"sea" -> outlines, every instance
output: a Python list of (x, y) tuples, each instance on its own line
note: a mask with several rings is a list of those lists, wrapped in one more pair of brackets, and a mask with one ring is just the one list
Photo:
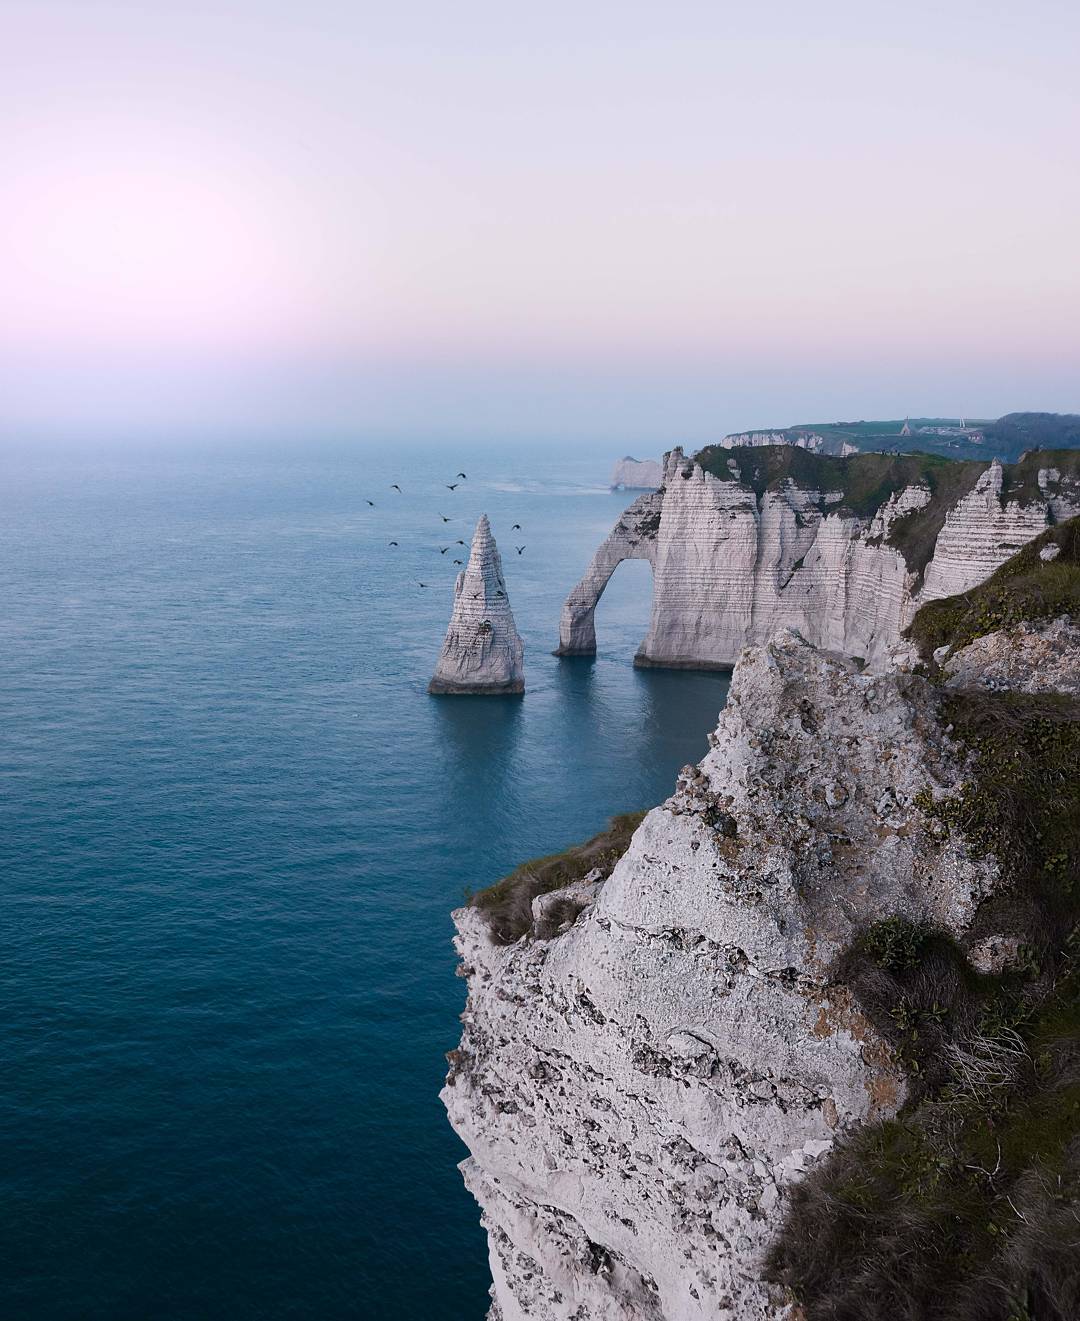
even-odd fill
[[(614, 813), (648, 807), (670, 794), (678, 767), (702, 756), (728, 688), (726, 674), (635, 670), (631, 659), (646, 630), (651, 586), (647, 563), (622, 564), (597, 610), (597, 658), (556, 660), (560, 603), (631, 496), (606, 487), (615, 451), (558, 445), (300, 443), (255, 446), (166, 443), (13, 447), (0, 453), (0, 1264), (0, 1321), (483, 1321), (489, 1281), (484, 1233), (456, 1167), (466, 1154), (437, 1099), (465, 998), (452, 947), (451, 910), (521, 862), (591, 836)], [(479, 513), (489, 513), (527, 657), (525, 698), (432, 698), (425, 693), (450, 613), (454, 577)]]

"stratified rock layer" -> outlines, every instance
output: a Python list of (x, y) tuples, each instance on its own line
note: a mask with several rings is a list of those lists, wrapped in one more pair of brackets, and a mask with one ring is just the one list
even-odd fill
[(914, 802), (918, 793), (954, 794), (965, 779), (965, 760), (938, 723), (934, 687), (912, 674), (872, 675), (786, 631), (740, 658), (710, 751), (698, 768), (685, 767), (673, 798), (650, 812), (597, 897), (563, 935), (496, 947), (477, 908), (456, 912), (457, 945), (469, 987), (463, 1034), (443, 1095), (453, 1125), (472, 1152), (462, 1171), (482, 1210), (490, 1247), (495, 1321), (746, 1321), (790, 1315), (760, 1280), (764, 1253), (779, 1225), (790, 1183), (848, 1127), (896, 1112), (907, 1085), (889, 1050), (843, 988), (830, 984), (828, 965), (865, 924), (897, 913), (950, 932), (963, 944), (976, 905), (1000, 883), (994, 859), (975, 859), (957, 836), (944, 837)]
[(509, 601), (500, 558), (486, 515), (481, 515), (475, 531), (468, 564), (456, 579), (453, 612), (436, 669), (429, 686), (431, 694), (498, 695), (520, 694), (524, 692), (523, 644), (517, 631)]
[(671, 667), (729, 667), (746, 645), (764, 643), (779, 627), (794, 627), (815, 644), (880, 666), (921, 603), (972, 588), (1050, 523), (1080, 513), (1080, 483), (1050, 467), (1038, 472), (1038, 490), (1011, 495), (1002, 465), (990, 462), (968, 492), (944, 511), (927, 563), (913, 568), (889, 538), (895, 523), (937, 499), (926, 484), (916, 483), (888, 494), (870, 514), (855, 514), (838, 491), (809, 489), (790, 480), (760, 494), (740, 476), (737, 450), (728, 462), (729, 477), (719, 478), (674, 450), (667, 456), (662, 489), (630, 505), (563, 606), (558, 654), (591, 654), (595, 651), (594, 610), (611, 574), (623, 558), (648, 558), (655, 570), (650, 628), (636, 658), (638, 664)]
[(656, 460), (638, 460), (628, 456), (615, 462), (610, 483), (613, 489), (654, 489), (659, 487), (663, 480), (663, 464)]

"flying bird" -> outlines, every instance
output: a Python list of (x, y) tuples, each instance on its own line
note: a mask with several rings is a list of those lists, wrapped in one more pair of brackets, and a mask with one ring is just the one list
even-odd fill
[(453, 544), (457, 544), (463, 546), (467, 544), (463, 539), (459, 539)]
[(460, 559), (456, 559), (452, 562), (456, 565), (461, 565), (464, 563)]
[(374, 507), (374, 502), (369, 499), (366, 502), (369, 506)]
[(520, 557), (526, 547), (524, 546), (519, 547), (515, 547), (515, 548)]
[(422, 588), (424, 588), (428, 587), (428, 584), (423, 583), (418, 581), (417, 585)]
[(445, 555), (449, 549), (449, 546), (445, 547), (440, 547), (440, 554)]
[(511, 530), (522, 530), (521, 525), (519, 524), (514, 524)]
[(396, 541), (391, 540), (388, 544), (393, 547), (397, 547), (399, 543)]
[(446, 516), (445, 516), (439, 515), (444, 523), (447, 523), (454, 520)]
[(462, 479), (467, 480), (466, 474), (464, 472), (460, 472), (455, 475)]
[(454, 484), (447, 484), (447, 489), (453, 491), (457, 489), (457, 486), (461, 483), (456, 483)]
[(392, 484), (390, 489), (396, 489), (399, 493), (403, 493), (400, 486), (397, 484)]
[(497, 590), (495, 594), (497, 596), (505, 596), (505, 592), (501, 590)]

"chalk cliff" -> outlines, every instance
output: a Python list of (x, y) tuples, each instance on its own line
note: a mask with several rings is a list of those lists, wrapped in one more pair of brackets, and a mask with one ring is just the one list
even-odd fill
[(488, 1228), (494, 1284), (492, 1318), (550, 1321), (643, 1318), (653, 1321), (739, 1321), (784, 1315), (761, 1281), (762, 1255), (775, 1232), (787, 1184), (845, 1128), (894, 1111), (905, 1095), (905, 1081), (888, 1048), (845, 993), (830, 986), (827, 966), (861, 924), (900, 910), (963, 936), (977, 902), (997, 885), (997, 866), (935, 837), (913, 799), (928, 783), (945, 793), (962, 781), (964, 765), (933, 718), (931, 686), (906, 674), (874, 678), (786, 633), (741, 658), (709, 754), (697, 768), (685, 768), (673, 797), (649, 814), (594, 902), (564, 935), (497, 948), (474, 907), (454, 914), (470, 996), (444, 1096), (452, 1122), (472, 1153), (462, 1168)]
[(844, 458), (825, 457), (784, 445), (747, 449), (712, 448), (689, 460), (678, 448), (666, 456), (663, 487), (630, 505), (566, 600), (562, 614), (558, 654), (592, 654), (595, 650), (594, 610), (610, 576), (622, 558), (647, 558), (654, 568), (651, 624), (636, 658), (637, 664), (673, 667), (730, 667), (745, 646), (765, 642), (779, 627), (795, 627), (812, 643), (880, 666), (921, 603), (962, 591), (981, 581), (1017, 549), (1048, 526), (1080, 511), (1080, 464), (1075, 452), (1032, 454), (1019, 464), (953, 462), (928, 456), (863, 454)]
[(524, 691), (523, 644), (518, 634), (509, 601), (499, 553), (486, 515), (480, 515), (473, 538), (468, 564), (456, 579), (452, 616), (429, 690), (432, 694), (461, 694), (484, 695), (519, 694)]
[[(468, 999), (442, 1099), (471, 1156), (461, 1166), (489, 1237), (493, 1321), (814, 1321), (840, 1317), (1074, 1318), (1080, 1294), (1074, 1227), (1080, 1211), (1076, 1105), (1080, 974), (1080, 710), (1068, 695), (1080, 693), (1080, 519), (1051, 528), (976, 593), (936, 603), (915, 623), (922, 655), (931, 639), (944, 669), (903, 643), (880, 675), (785, 630), (741, 654), (706, 758), (682, 770), (673, 795), (621, 840), (617, 824), (562, 864), (565, 889), (536, 892), (543, 875), (525, 869), (493, 889), (499, 913), (480, 897), (454, 915)], [(652, 515), (647, 507), (626, 523), (622, 538)], [(533, 885), (515, 908), (515, 881)], [(917, 1302), (940, 1291), (939, 1311)]]
[(655, 460), (638, 460), (628, 456), (615, 462), (610, 483), (613, 489), (654, 489), (659, 487), (663, 480), (663, 464)]

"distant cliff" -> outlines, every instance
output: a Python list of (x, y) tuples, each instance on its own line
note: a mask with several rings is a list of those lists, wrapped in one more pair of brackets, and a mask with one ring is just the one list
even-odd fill
[(558, 654), (591, 654), (595, 651), (594, 608), (611, 574), (624, 558), (647, 558), (653, 566), (653, 599), (649, 631), (635, 659), (641, 666), (728, 667), (746, 646), (766, 641), (780, 627), (794, 627), (813, 644), (879, 665), (922, 603), (972, 588), (1047, 526), (1080, 512), (1080, 451), (1041, 451), (1013, 465), (976, 461), (953, 461), (924, 454), (825, 456), (787, 445), (756, 448), (709, 448), (688, 460), (678, 448), (666, 456), (663, 488), (636, 500), (619, 520), (563, 606)]
[(615, 462), (610, 483), (613, 489), (654, 489), (660, 486), (663, 479), (663, 465), (657, 460), (638, 460), (628, 456)]

